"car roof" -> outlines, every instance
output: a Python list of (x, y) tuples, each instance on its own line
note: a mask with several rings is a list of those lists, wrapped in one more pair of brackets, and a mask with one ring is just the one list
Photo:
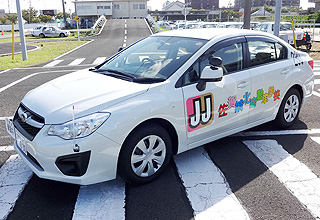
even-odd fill
[(252, 35), (267, 36), (271, 37), (274, 36), (267, 33), (250, 30), (242, 29), (235, 29), (231, 28), (226, 30), (225, 28), (215, 28), (213, 29), (191, 29), (175, 30), (162, 32), (152, 35), (155, 36), (161, 36), (184, 37), (201, 39), (210, 40), (218, 36), (222, 37), (224, 36), (227, 38), (234, 36)]

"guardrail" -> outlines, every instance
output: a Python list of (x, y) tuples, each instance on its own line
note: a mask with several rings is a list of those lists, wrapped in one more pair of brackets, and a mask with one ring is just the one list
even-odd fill
[(153, 33), (157, 33), (162, 31), (159, 26), (150, 15), (151, 14), (148, 14), (145, 19), (146, 19), (147, 22)]
[(105, 16), (101, 15), (98, 20), (97, 20), (92, 28), (91, 27), (92, 34), (100, 34), (103, 29), (104, 26), (107, 20)]

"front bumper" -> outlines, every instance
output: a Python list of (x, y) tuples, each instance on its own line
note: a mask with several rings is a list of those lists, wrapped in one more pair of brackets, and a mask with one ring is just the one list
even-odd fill
[(101, 182), (113, 179), (116, 177), (118, 157), (121, 146), (108, 138), (98, 133), (97, 131), (87, 137), (76, 140), (76, 144), (80, 147), (80, 152), (73, 152), (74, 140), (64, 140), (58, 137), (47, 135), (48, 125), (45, 125), (32, 141), (25, 139), (26, 150), (24, 152), (18, 145), (16, 140), (14, 143), (14, 147), (18, 153), (37, 176), (41, 178), (81, 185), (87, 185)]

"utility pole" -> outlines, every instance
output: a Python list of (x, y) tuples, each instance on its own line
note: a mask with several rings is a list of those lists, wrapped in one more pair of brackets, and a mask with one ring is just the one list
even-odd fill
[(245, 0), (244, 16), (244, 23), (243, 28), (246, 29), (250, 29), (251, 12), (251, 8), (252, 2), (251, 0)]
[(274, 31), (274, 35), (279, 37), (280, 26), (281, 12), (282, 0), (276, 0), (275, 16)]
[(24, 29), (23, 25), (21, 9), (20, 4), (20, 0), (16, 0), (17, 10), (17, 14), (19, 25), (20, 40), (21, 44), (22, 54), (23, 61), (26, 61), (28, 59), (27, 56), (26, 46), (24, 33)]
[(67, 28), (66, 14), (65, 11), (65, 2), (66, 1), (62, 0), (63, 12), (64, 19), (65, 27)]

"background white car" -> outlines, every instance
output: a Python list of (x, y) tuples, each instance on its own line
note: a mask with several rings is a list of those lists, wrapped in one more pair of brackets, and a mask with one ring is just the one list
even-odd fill
[(78, 71), (61, 77), (45, 84), (29, 92), (23, 99), (12, 121), (6, 119), (7, 127), (13, 128), (15, 138), (14, 147), (24, 160), (39, 177), (71, 183), (86, 185), (114, 179), (118, 173), (128, 182), (135, 184), (142, 184), (150, 181), (159, 176), (173, 155), (272, 120), (279, 128), (287, 128), (297, 120), (301, 106), (311, 98), (314, 85), (313, 60), (305, 53), (297, 51), (284, 41), (272, 35), (262, 32), (234, 29), (230, 32), (218, 28), (212, 29), (182, 30), (159, 33), (144, 39), (121, 51), (94, 69)]
[(54, 26), (40, 26), (31, 31), (32, 36), (38, 36), (43, 38), (46, 37), (66, 37), (70, 35), (70, 31), (62, 30)]

